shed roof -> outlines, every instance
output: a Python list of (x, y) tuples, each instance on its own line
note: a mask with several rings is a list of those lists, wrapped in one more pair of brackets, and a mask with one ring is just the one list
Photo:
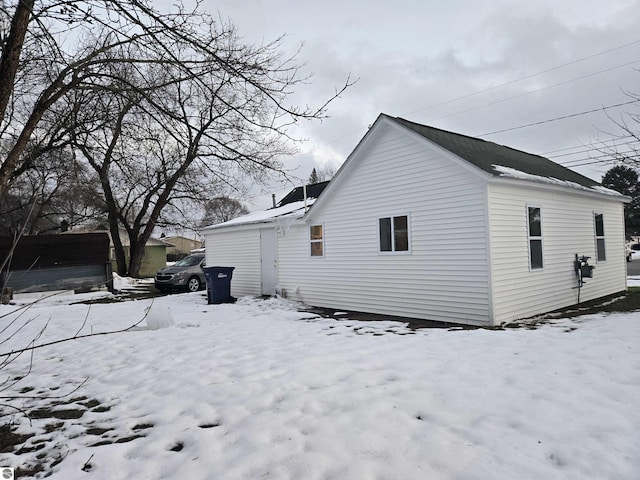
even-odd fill
[(266, 210), (253, 212), (243, 216), (224, 222), (204, 227), (203, 231), (222, 228), (253, 224), (258, 224), (275, 223), (279, 221), (291, 221), (303, 217), (306, 212), (307, 208), (311, 206), (315, 200), (314, 198), (308, 198), (307, 201), (294, 201), (290, 203)]
[(275, 207), (262, 211), (257, 211), (232, 219), (228, 221), (204, 227), (202, 231), (213, 229), (243, 225), (251, 224), (272, 223), (280, 221), (291, 221), (303, 217), (307, 210), (321, 194), (329, 183), (328, 181), (308, 185), (296, 187), (286, 195), (282, 199)]

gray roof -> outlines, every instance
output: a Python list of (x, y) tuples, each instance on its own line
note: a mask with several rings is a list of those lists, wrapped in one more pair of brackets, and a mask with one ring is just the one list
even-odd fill
[(330, 181), (324, 181), (314, 184), (306, 185), (306, 193), (305, 191), (305, 187), (303, 186), (296, 187), (290, 192), (279, 202), (277, 206), (280, 207), (293, 202), (303, 201), (305, 197), (305, 192), (307, 198), (318, 198)]
[(596, 187), (601, 184), (574, 171), (560, 165), (544, 157), (528, 153), (488, 141), (419, 124), (397, 117), (388, 117), (449, 151), (493, 176), (501, 176), (501, 172), (495, 169), (493, 165), (499, 165), (532, 175), (560, 180), (575, 183), (587, 188)]

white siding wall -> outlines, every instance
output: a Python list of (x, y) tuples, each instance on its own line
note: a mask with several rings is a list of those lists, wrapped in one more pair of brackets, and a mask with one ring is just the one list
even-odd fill
[[(621, 203), (537, 188), (524, 188), (511, 185), (489, 184), (489, 193), (494, 314), (495, 323), (511, 321), (571, 305), (577, 302), (578, 290), (571, 288), (577, 285), (573, 264), (575, 254), (590, 256), (589, 263), (595, 266), (593, 279), (585, 279), (586, 285), (581, 289), (580, 300), (584, 301), (624, 290), (626, 286), (626, 269), (624, 247), (623, 207)], [(541, 207), (544, 269), (529, 271), (527, 230), (527, 205)], [(605, 222), (606, 262), (596, 262), (593, 212), (603, 213)]]
[(260, 233), (258, 229), (254, 228), (229, 231), (225, 231), (221, 229), (205, 232), (206, 246), (206, 266), (218, 266), (235, 267), (231, 283), (231, 295), (238, 297), (245, 295), (261, 295)]
[[(486, 197), (484, 180), (432, 149), (393, 128), (386, 128), (366, 155), (344, 172), (347, 176), (313, 220), (311, 224), (324, 224), (324, 258), (310, 257), (309, 228), (305, 225), (295, 225), (278, 238), (280, 286), (286, 290), (287, 296), (316, 306), (471, 324), (487, 324), (490, 320), (486, 237)], [(411, 242), (411, 254), (378, 254), (378, 218), (409, 214)]]

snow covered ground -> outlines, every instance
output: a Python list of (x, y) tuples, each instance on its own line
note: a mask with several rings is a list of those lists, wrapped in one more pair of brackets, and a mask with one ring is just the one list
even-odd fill
[(628, 277), (627, 278), (627, 286), (630, 287), (636, 287), (640, 286), (640, 276), (630, 276)]
[[(17, 433), (37, 433), (23, 443), (23, 454), (0, 453), (0, 466), (31, 468), (40, 461), (50, 479), (220, 479), (388, 480), (640, 479), (640, 313), (583, 316), (572, 320), (562, 319), (530, 329), (491, 330), (429, 329), (413, 331), (401, 323), (326, 319), (298, 309), (286, 300), (242, 298), (234, 305), (207, 305), (204, 293), (165, 296), (155, 299), (147, 318), (132, 331), (59, 343), (34, 351), (32, 372), (1, 394), (69, 396), (46, 400), (23, 399), (11, 404), (27, 410), (39, 407), (31, 421), (4, 406), (1, 424), (11, 419), (18, 425)], [(108, 294), (57, 295), (37, 303), (17, 318), (17, 313), (0, 318), (1, 342), (28, 318), (30, 323), (0, 347), (1, 352), (26, 346), (47, 323), (38, 344), (71, 336), (126, 328), (142, 319), (152, 300), (90, 305), (71, 303)], [(2, 370), (2, 380), (26, 375), (30, 359), (25, 356)], [(6, 315), (20, 306), (2, 306), (0, 315)], [(34, 298), (34, 294), (17, 297), (18, 305)]]

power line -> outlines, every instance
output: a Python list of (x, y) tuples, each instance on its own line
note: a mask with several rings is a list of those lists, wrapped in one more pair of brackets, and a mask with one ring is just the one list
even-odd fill
[[(593, 157), (585, 158), (578, 160), (574, 160), (570, 162), (566, 162), (560, 163), (564, 166), (572, 168), (574, 167), (586, 165), (591, 164), (603, 163), (607, 163), (613, 160), (613, 157), (609, 155), (598, 155)], [(625, 152), (620, 154), (624, 156), (624, 153), (632, 153), (630, 152)]]
[(503, 83), (454, 98), (425, 107), (405, 113), (405, 115), (410, 115), (419, 112), (451, 103), (468, 98), (514, 84), (521, 81), (529, 79), (572, 65), (624, 48), (640, 43), (640, 39), (632, 42), (616, 47), (593, 54), (564, 64), (553, 67), (512, 80)]
[(599, 71), (554, 84), (549, 85), (535, 89), (513, 96), (478, 106), (470, 108), (435, 118), (429, 119), (428, 122), (439, 120), (476, 110), (508, 101), (559, 86), (571, 83), (575, 81), (588, 78), (620, 68), (629, 66), (639, 62), (640, 60), (634, 60), (634, 61)]
[[(537, 155), (545, 156), (549, 154), (579, 148), (585, 148), (587, 145), (582, 144), (578, 145), (549, 151), (540, 153)], [(616, 141), (630, 138), (634, 138), (633, 135), (622, 135), (612, 139), (600, 141), (600, 143), (616, 142)]]
[(601, 107), (599, 108), (562, 116), (522, 125), (517, 126), (496, 131), (490, 132), (480, 135), (474, 135), (481, 138), (487, 136), (496, 134), (520, 129), (566, 119), (597, 112), (630, 104), (639, 102), (635, 99), (630, 101), (612, 105)]
[[(589, 165), (610, 163), (616, 160), (615, 156), (610, 154), (601, 154), (593, 157), (583, 159), (567, 161), (568, 162), (559, 162), (564, 166), (572, 168), (575, 167)], [(616, 152), (615, 155), (625, 157), (637, 157), (639, 153), (635, 150), (628, 150), (623, 152)]]
[[(575, 60), (512, 80), (484, 89), (467, 94), (419, 109), (404, 113), (400, 115), (408, 115), (451, 103), (504, 87), (512, 84), (538, 76), (603, 55), (640, 43), (640, 39), (618, 46)], [(533, 90), (522, 94), (495, 102), (454, 113), (446, 116), (433, 119), (426, 121), (429, 122), (477, 109), (514, 99), (526, 95), (569, 83), (630, 65), (639, 62), (636, 59), (635, 61), (576, 78), (567, 81)], [(347, 133), (327, 142), (330, 145), (349, 137), (366, 129), (366, 126)]]
[[(618, 161), (620, 161), (613, 158), (606, 160), (602, 160), (586, 161), (582, 163), (569, 166), (566, 168), (573, 168), (571, 169), (578, 167), (594, 165), (602, 165), (614, 163)], [(640, 157), (636, 157), (634, 158), (633, 156), (628, 158), (634, 161), (640, 161)]]
[[(595, 149), (595, 150), (600, 151), (597, 147), (590, 147), (584, 146), (584, 149), (573, 152), (565, 153), (564, 154), (548, 156), (547, 158), (557, 158), (575, 155), (586, 153), (591, 151)], [(610, 148), (619, 147), (625, 145), (633, 144), (639, 142), (636, 140), (631, 140), (629, 141), (616, 144), (605, 148)], [(571, 147), (574, 148), (576, 147)]]

